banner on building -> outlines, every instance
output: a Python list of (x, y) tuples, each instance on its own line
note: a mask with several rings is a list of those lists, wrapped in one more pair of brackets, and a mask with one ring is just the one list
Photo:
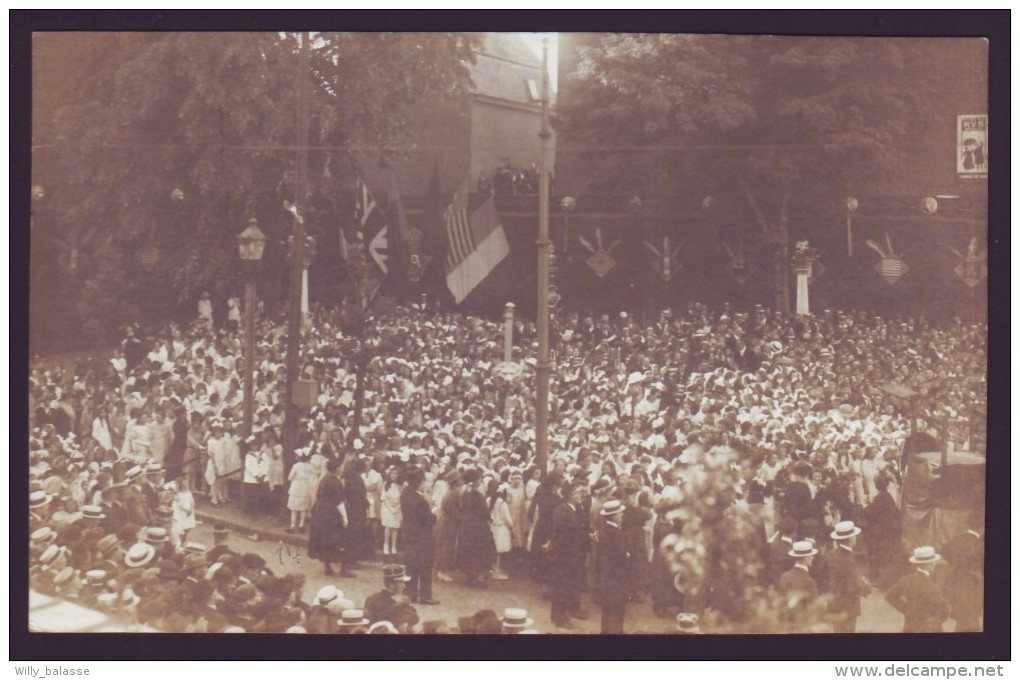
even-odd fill
[(987, 179), (988, 167), (988, 116), (983, 113), (973, 115), (958, 115), (957, 130), (957, 175), (959, 179), (970, 180), (980, 180)]

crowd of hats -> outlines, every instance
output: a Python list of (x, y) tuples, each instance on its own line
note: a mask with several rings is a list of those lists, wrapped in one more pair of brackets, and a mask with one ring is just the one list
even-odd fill
[[(893, 381), (918, 393), (912, 408), (929, 419), (964, 418), (986, 404), (985, 326), (880, 318), (869, 314), (825, 311), (810, 317), (786, 317), (758, 307), (746, 311), (710, 310), (695, 303), (682, 312), (664, 311), (653, 323), (641, 324), (628, 314), (592, 316), (565, 314), (553, 320), (551, 345), (556, 367), (551, 380), (550, 463), (567, 478), (598, 490), (610, 486), (643, 489), (653, 505), (675, 505), (722, 446), (739, 452), (740, 495), (768, 492), (798, 460), (823, 473), (822, 485), (853, 474), (858, 451), (872, 452), (876, 465), (895, 480), (895, 463), (908, 431), (907, 406), (880, 388)], [(39, 365), (31, 369), (30, 504), (40, 519), (34, 525), (33, 582), (43, 589), (85, 592), (106, 607), (131, 607), (158, 619), (164, 595), (203, 608), (219, 594), (241, 613), (245, 629), (258, 625), (250, 612), (257, 603), (293, 600), (298, 582), (257, 573), (240, 587), (219, 589), (220, 580), (236, 583), (245, 567), (228, 552), (171, 551), (157, 537), (167, 526), (124, 526), (105, 532), (102, 509), (89, 506), (96, 486), (124, 484), (160, 472), (165, 445), (144, 448), (148, 455), (124, 450), (124, 426), (132, 414), (151, 413), (166, 431), (166, 415), (181, 411), (232, 430), (240, 423), (240, 336), (205, 324), (184, 330), (172, 327), (148, 338), (144, 353), (130, 362), (119, 352), (109, 361), (95, 357), (80, 360), (73, 370)], [(496, 370), (502, 358), (502, 326), (497, 320), (399, 307), (363, 323), (349, 308), (320, 310), (305, 340), (301, 374), (316, 379), (320, 395), (300, 429), (300, 451), (335, 459), (356, 453), (393, 463), (421, 462), (436, 480), (454, 471), (505, 481), (534, 469), (536, 331), (533, 322), (516, 321), (514, 356), (524, 368), (519, 376)], [(280, 430), (285, 377), (285, 325), (266, 319), (257, 333), (255, 431)], [(94, 434), (93, 421), (102, 410), (109, 414), (113, 446), (104, 446)], [(153, 484), (149, 497), (155, 522), (169, 505), (162, 486)], [(980, 420), (970, 435), (973, 450), (984, 440)], [(189, 592), (153, 586), (168, 578)], [(297, 615), (278, 615), (270, 624), (277, 629)], [(363, 399), (355, 400), (359, 371), (363, 373)], [(191, 584), (201, 570), (214, 573)], [(356, 422), (355, 401), (363, 402)]]

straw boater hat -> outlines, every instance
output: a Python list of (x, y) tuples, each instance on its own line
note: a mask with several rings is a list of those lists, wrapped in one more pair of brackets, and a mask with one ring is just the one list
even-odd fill
[(810, 541), (805, 540), (803, 541), (797, 541), (793, 543), (791, 549), (787, 554), (792, 557), (797, 558), (813, 556), (818, 554), (818, 551)]
[(39, 508), (49, 504), (53, 500), (53, 496), (48, 494), (43, 490), (39, 489), (30, 493), (29, 502), (30, 508)]
[(834, 540), (847, 540), (861, 534), (861, 529), (855, 526), (852, 520), (846, 520), (837, 523), (830, 535)]
[(97, 505), (84, 505), (82, 508), (82, 517), (86, 519), (92, 519), (101, 520), (107, 518), (101, 507)]
[(334, 601), (343, 598), (344, 594), (334, 585), (326, 585), (319, 590), (316, 596), (316, 602), (321, 605), (325, 606)]
[(349, 627), (360, 626), (369, 624), (369, 620), (365, 617), (363, 609), (350, 609), (348, 610), (344, 610), (341, 614), (341, 618), (337, 621), (337, 625), (341, 627)]
[(46, 526), (33, 531), (30, 537), (30, 541), (33, 545), (41, 548), (48, 545), (57, 538), (56, 532), (50, 527)]
[(915, 564), (927, 564), (936, 562), (941, 560), (941, 555), (937, 554), (933, 546), (916, 547), (908, 561)]
[(94, 586), (101, 586), (105, 584), (107, 577), (107, 573), (105, 570), (97, 569), (86, 571), (85, 577), (88, 584)]
[(146, 527), (143, 533), (144, 541), (147, 543), (155, 545), (158, 544), (163, 544), (169, 541), (168, 533), (166, 529), (162, 527)]
[(155, 555), (155, 549), (151, 544), (145, 543), (136, 543), (129, 548), (124, 557), (124, 561), (127, 566), (132, 568), (139, 567), (143, 567), (151, 562)]
[(599, 514), (603, 516), (610, 516), (624, 511), (624, 507), (621, 501), (617, 499), (613, 499), (605, 502)]
[(682, 633), (696, 634), (701, 632), (699, 619), (698, 615), (693, 613), (682, 612), (677, 614), (676, 619), (676, 630)]
[(370, 625), (367, 631), (368, 634), (399, 634), (399, 632), (392, 622), (383, 620)]
[(502, 625), (507, 628), (526, 628), (534, 623), (533, 619), (529, 618), (527, 610), (522, 608), (505, 608), (502, 620)]

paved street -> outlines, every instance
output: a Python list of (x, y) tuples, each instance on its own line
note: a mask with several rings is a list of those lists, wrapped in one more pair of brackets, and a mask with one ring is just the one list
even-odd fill
[[(267, 560), (268, 567), (278, 574), (298, 570), (307, 577), (306, 600), (310, 600), (323, 585), (334, 584), (357, 606), (361, 606), (365, 598), (381, 587), (380, 569), (383, 556), (379, 553), (376, 562), (363, 562), (356, 578), (323, 575), (322, 563), (307, 558), (306, 535), (286, 534), (284, 523), (268, 517), (255, 523), (248, 520), (236, 505), (215, 508), (203, 502), (199, 507), (199, 516), (205, 520), (189, 535), (189, 539), (213, 546), (212, 522), (221, 521), (231, 526), (229, 545), (237, 552), (255, 552)], [(505, 607), (524, 607), (535, 622), (533, 628), (543, 633), (595, 634), (599, 632), (600, 612), (585, 593), (583, 603), (590, 615), (587, 620), (575, 620), (576, 630), (570, 631), (556, 628), (550, 621), (550, 603), (542, 598), (542, 586), (522, 575), (506, 581), (491, 581), (486, 589), (467, 588), (459, 583), (434, 582), (434, 597), (441, 602), (438, 606), (417, 606), (421, 621), (444, 620), (455, 626), (457, 617), (470, 615), (486, 607), (500, 613)], [(886, 603), (881, 593), (875, 591), (862, 601), (862, 614), (858, 621), (858, 632), (894, 633), (901, 631), (902, 617)], [(650, 601), (628, 606), (625, 623), (625, 633), (665, 634), (674, 632), (672, 620), (655, 616)], [(258, 540), (252, 540), (252, 535), (258, 533)]]

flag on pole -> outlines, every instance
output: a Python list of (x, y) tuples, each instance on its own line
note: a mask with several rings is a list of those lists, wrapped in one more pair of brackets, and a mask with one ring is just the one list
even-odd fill
[(495, 208), (494, 198), (490, 196), (480, 207), (468, 216), (468, 185), (466, 181), (457, 192), (445, 214), (448, 248), (446, 268), (448, 287), (458, 304), (504, 259), (509, 255), (509, 244)]
[[(386, 218), (360, 177), (356, 181), (356, 200), (355, 211), (357, 234), (358, 240), (365, 244), (367, 253), (385, 276), (389, 270), (389, 231)], [(347, 250), (349, 246), (341, 233), (341, 247)]]

